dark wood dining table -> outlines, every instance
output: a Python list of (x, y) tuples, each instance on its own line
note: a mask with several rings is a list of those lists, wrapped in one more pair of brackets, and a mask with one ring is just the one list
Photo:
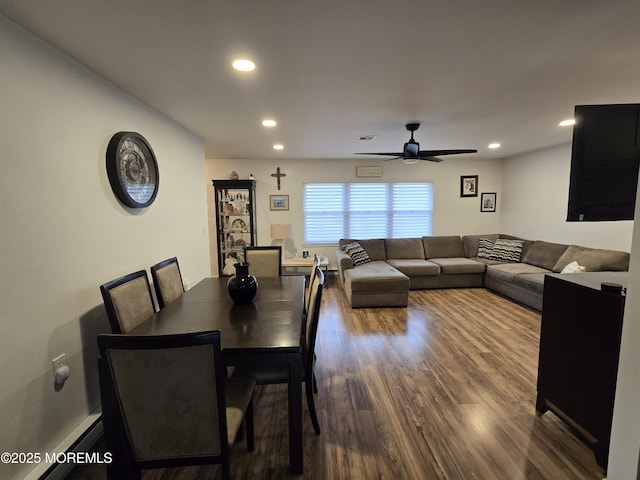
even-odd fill
[(268, 363), (288, 365), (288, 424), (290, 473), (303, 474), (302, 419), (302, 356), (301, 335), (303, 312), (305, 280), (304, 276), (259, 278), (257, 293), (252, 303), (241, 305), (234, 304), (227, 291), (227, 278), (205, 278), (177, 299), (129, 332), (128, 335), (155, 335), (217, 330), (221, 330), (221, 343), (225, 364), (230, 366), (264, 364)]

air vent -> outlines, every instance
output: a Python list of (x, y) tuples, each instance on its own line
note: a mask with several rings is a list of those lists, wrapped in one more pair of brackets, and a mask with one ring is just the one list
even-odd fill
[(372, 141), (376, 139), (376, 135), (362, 135), (358, 137), (359, 142), (360, 141)]

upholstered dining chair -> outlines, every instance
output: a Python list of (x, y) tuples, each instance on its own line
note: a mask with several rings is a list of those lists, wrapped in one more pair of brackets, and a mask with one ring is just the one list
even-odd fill
[(253, 449), (253, 393), (256, 380), (238, 376), (230, 378), (224, 376), (219, 330), (171, 335), (98, 335), (100, 385), (103, 410), (105, 445), (117, 461), (108, 466), (109, 478), (139, 478), (142, 469), (209, 464), (221, 464), (223, 479), (230, 478), (229, 452), (245, 420), (248, 451)]
[(121, 334), (126, 333), (155, 313), (155, 307), (147, 274), (144, 269), (124, 276), (101, 285), (100, 289), (109, 321), (113, 333)]
[(159, 308), (162, 309), (167, 304), (181, 296), (184, 292), (184, 287), (178, 262), (177, 257), (173, 257), (156, 264), (150, 267), (151, 274), (154, 287)]
[(248, 246), (244, 248), (245, 258), (245, 262), (250, 263), (249, 273), (260, 279), (262, 277), (276, 277), (281, 276), (281, 246)]
[[(315, 347), (322, 295), (325, 278), (321, 269), (317, 268), (314, 276), (314, 280), (310, 287), (311, 291), (310, 306), (306, 321), (306, 326), (302, 343), (303, 367), (303, 378), (309, 412), (315, 433), (319, 435), (321, 433), (315, 406), (314, 395), (318, 390), (314, 371), (315, 359)], [(288, 382), (288, 373), (286, 365), (260, 365), (253, 367), (237, 366), (231, 376), (251, 377), (255, 378), (258, 385), (280, 384)]]
[(311, 286), (314, 281), (316, 273), (320, 268), (321, 259), (318, 254), (314, 254), (314, 259), (312, 267), (310, 271), (308, 287), (305, 291), (304, 312), (307, 313), (309, 309), (309, 303), (311, 290)]

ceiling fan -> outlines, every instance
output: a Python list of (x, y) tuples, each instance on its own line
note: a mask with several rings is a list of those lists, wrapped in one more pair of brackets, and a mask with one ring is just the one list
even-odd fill
[(417, 160), (423, 160), (437, 162), (443, 161), (439, 156), (448, 155), (470, 153), (477, 153), (477, 149), (458, 149), (436, 150), (420, 150), (420, 144), (414, 140), (414, 132), (420, 127), (420, 123), (406, 123), (406, 129), (411, 132), (411, 137), (409, 141), (405, 143), (402, 152), (384, 152), (362, 153), (355, 153), (358, 155), (371, 155), (390, 156), (395, 157), (385, 160), (403, 159), (405, 163), (417, 163)]

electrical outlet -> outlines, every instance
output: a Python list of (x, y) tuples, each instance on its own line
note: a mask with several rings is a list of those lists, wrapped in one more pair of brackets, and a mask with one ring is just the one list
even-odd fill
[(64, 360), (66, 357), (66, 353), (63, 353), (58, 356), (52, 360), (52, 371), (54, 379), (55, 379), (55, 377), (56, 369), (64, 364)]

